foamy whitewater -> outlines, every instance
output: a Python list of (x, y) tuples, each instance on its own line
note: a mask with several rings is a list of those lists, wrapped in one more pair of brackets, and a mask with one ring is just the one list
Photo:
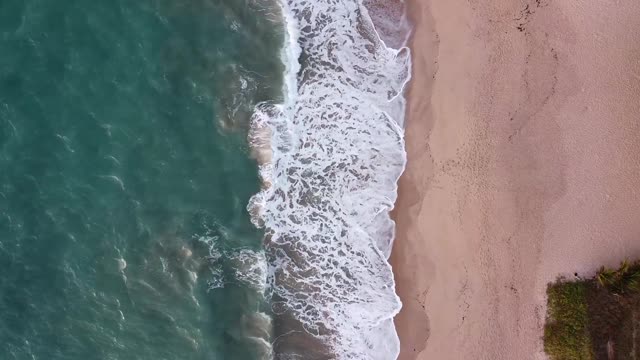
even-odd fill
[[(389, 215), (397, 196), (397, 181), (405, 166), (402, 123), (405, 103), (401, 92), (409, 77), (410, 63), (408, 49), (394, 50), (386, 47), (376, 32), (366, 9), (360, 0), (283, 0), (283, 11), (288, 29), (288, 38), (283, 53), (287, 67), (285, 104), (259, 104), (253, 118), (251, 138), (258, 157), (262, 162), (263, 191), (254, 197), (249, 207), (256, 224), (265, 228), (267, 235), (265, 240), (268, 266), (267, 292), (271, 299), (274, 315), (296, 319), (310, 336), (318, 339), (330, 349), (330, 359), (395, 359), (399, 351), (399, 343), (392, 320), (401, 307), (388, 260), (394, 235), (394, 224)], [(278, 353), (276, 348), (276, 359), (312, 358), (299, 353)], [(275, 328), (278, 338), (289, 334)]]

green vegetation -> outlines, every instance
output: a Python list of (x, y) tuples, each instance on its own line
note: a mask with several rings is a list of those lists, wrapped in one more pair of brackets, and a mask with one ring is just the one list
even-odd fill
[(624, 261), (618, 269), (601, 268), (594, 278), (569, 281), (562, 279), (549, 285), (547, 290), (548, 300), (547, 322), (544, 331), (544, 347), (551, 360), (615, 360), (640, 359), (640, 260), (633, 263)]
[(640, 261), (638, 261), (632, 265), (628, 261), (624, 261), (618, 269), (607, 269), (603, 267), (600, 269), (596, 277), (600, 285), (619, 295), (623, 295), (627, 293), (637, 293), (640, 289)]
[(553, 359), (573, 360), (592, 359), (591, 343), (588, 328), (587, 294), (588, 286), (585, 282), (558, 282), (549, 286), (547, 290), (548, 300), (548, 310), (549, 318), (544, 330), (544, 346), (547, 353)]

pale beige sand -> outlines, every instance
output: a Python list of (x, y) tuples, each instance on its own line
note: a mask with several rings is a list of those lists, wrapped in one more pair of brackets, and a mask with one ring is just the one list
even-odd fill
[(395, 214), (398, 227), (392, 259), (399, 293), (405, 305), (396, 322), (402, 345), (401, 359), (489, 359), (544, 359), (541, 342), (546, 284), (560, 275), (591, 274), (600, 264), (613, 265), (627, 257), (640, 257), (640, 0), (527, 0), (414, 0), (409, 6), (417, 28), (413, 39), (414, 75), (410, 89), (406, 136), (409, 165), (400, 182), (399, 197)]

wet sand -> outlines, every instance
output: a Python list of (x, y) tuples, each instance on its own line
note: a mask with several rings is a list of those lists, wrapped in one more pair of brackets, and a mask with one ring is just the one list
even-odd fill
[(413, 55), (413, 79), (409, 90), (406, 129), (408, 164), (401, 181), (396, 209), (397, 235), (391, 259), (399, 293), (405, 307), (395, 320), (402, 346), (401, 359), (544, 359), (541, 342), (546, 284), (559, 276), (590, 275), (601, 265), (616, 265), (621, 259), (640, 257), (640, 2), (633, 0), (580, 2), (534, 0), (528, 1), (410, 0), (408, 7), (416, 28), (411, 43)]

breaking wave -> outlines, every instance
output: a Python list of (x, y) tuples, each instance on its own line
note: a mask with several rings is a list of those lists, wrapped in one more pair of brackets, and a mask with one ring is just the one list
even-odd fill
[(267, 281), (267, 264), (264, 252), (245, 248), (226, 250), (219, 250), (220, 237), (214, 235), (208, 234), (196, 237), (197, 240), (208, 248), (209, 254), (207, 258), (210, 275), (207, 281), (209, 290), (223, 288), (229, 284), (241, 285), (249, 291), (245, 294), (246, 298), (254, 298), (249, 302), (256, 306), (243, 314), (237, 330), (237, 338), (246, 343), (254, 349), (256, 358), (260, 360), (273, 360), (273, 350), (270, 340), (272, 336), (272, 328), (271, 317), (261, 310), (260, 304), (264, 302), (264, 298)]
[(266, 229), (267, 286), (274, 316), (274, 349), (276, 359), (395, 359), (399, 351), (399, 343), (392, 320), (401, 307), (388, 259), (394, 235), (394, 224), (389, 215), (397, 196), (397, 181), (404, 168), (405, 158), (402, 124), (405, 102), (402, 94), (410, 72), (409, 50), (387, 48), (376, 32), (366, 9), (360, 0), (283, 0), (282, 10), (287, 26), (287, 39), (282, 53), (287, 69), (285, 79), (285, 100), (283, 104), (259, 104), (253, 116), (250, 137), (256, 157), (260, 163), (264, 189), (252, 199), (249, 207), (254, 223)]

